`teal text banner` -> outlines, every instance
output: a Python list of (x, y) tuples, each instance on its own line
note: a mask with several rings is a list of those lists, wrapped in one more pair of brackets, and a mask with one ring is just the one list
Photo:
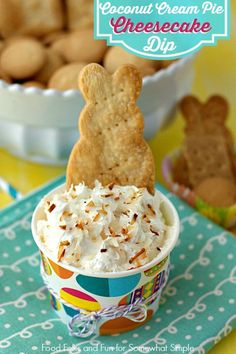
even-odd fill
[(145, 58), (154, 59), (177, 59), (200, 50), (204, 46), (217, 45), (218, 39), (225, 39), (229, 38), (230, 0), (216, 0), (212, 1), (200, 0), (170, 0), (166, 1), (124, 0), (95, 0), (94, 16), (95, 22), (95, 38), (107, 40), (108, 45), (121, 46), (126, 50), (134, 54)]

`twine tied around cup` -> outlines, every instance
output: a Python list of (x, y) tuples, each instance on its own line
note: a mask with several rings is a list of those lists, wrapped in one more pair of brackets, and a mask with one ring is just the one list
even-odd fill
[[(125, 305), (113, 306), (102, 309), (98, 311), (86, 312), (80, 312), (71, 318), (68, 324), (68, 328), (70, 335), (81, 338), (85, 338), (90, 336), (96, 331), (99, 320), (106, 318), (111, 319), (122, 317), (129, 319), (135, 322), (142, 322), (146, 320), (147, 316), (147, 304), (156, 300), (160, 297), (161, 291), (167, 282), (170, 269), (170, 265), (168, 265), (162, 285), (159, 290), (155, 292), (147, 298), (139, 298), (134, 302), (130, 304)], [(68, 303), (59, 296), (50, 286), (43, 271), (43, 267), (41, 265), (41, 275), (48, 290), (56, 299), (70, 307), (74, 308), (75, 307)]]
[(157, 293), (156, 293), (151, 296), (146, 299), (138, 299), (133, 303), (128, 305), (114, 306), (108, 307), (96, 312), (91, 312), (88, 314), (80, 313), (71, 318), (70, 322), (68, 324), (68, 328), (71, 335), (77, 337), (84, 338), (89, 336), (95, 332), (97, 326), (98, 320), (105, 318), (114, 319), (120, 317), (125, 317), (135, 322), (143, 322), (147, 317), (147, 307), (145, 302), (150, 301), (154, 299), (154, 295), (157, 297)]

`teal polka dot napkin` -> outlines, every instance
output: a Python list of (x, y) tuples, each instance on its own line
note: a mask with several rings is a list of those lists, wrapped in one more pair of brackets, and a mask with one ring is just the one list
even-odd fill
[(153, 319), (140, 328), (123, 334), (107, 337), (102, 337), (95, 335), (85, 339), (79, 339), (69, 336), (65, 325), (61, 323), (50, 306), (48, 296), (39, 273), (39, 255), (31, 235), (30, 225), (32, 212), (41, 197), (51, 189), (64, 182), (64, 176), (53, 182), (0, 212), (0, 349), (0, 353), (22, 354), (43, 353), (69, 353), (73, 354), (90, 352), (103, 353), (148, 353), (152, 352), (179, 353), (204, 353), (222, 338), (228, 334), (236, 325), (236, 238), (200, 215), (176, 197), (158, 185), (157, 187), (170, 198), (176, 207), (181, 219), (181, 233), (179, 241), (171, 257), (172, 267), (169, 280), (162, 296), (160, 308)]

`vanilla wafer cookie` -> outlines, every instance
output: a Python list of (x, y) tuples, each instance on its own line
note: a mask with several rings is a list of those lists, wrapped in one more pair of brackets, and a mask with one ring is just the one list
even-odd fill
[(13, 35), (19, 35), (24, 34), (39, 37), (56, 30), (60, 30), (63, 26), (65, 21), (64, 17), (63, 4), (62, 0), (0, 0), (0, 33), (5, 39)]
[(31, 77), (37, 73), (43, 66), (46, 61), (46, 53), (44, 48), (40, 42), (34, 39), (20, 39), (6, 46), (6, 47), (1, 54), (0, 64), (3, 71), (5, 72), (14, 79), (26, 79)]

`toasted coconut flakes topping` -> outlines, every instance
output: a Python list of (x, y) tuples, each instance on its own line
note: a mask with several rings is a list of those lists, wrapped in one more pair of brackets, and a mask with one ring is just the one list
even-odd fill
[(145, 252), (145, 248), (142, 248), (139, 252), (134, 255), (129, 261), (130, 264), (134, 262), (133, 261)]
[(76, 223), (75, 227), (79, 229), (84, 230), (83, 223), (80, 221)]
[(110, 193), (103, 195), (105, 198), (108, 198), (113, 196), (113, 193)]
[(48, 213), (49, 211), (51, 213), (56, 207), (56, 206), (53, 202), (48, 209)]
[(136, 221), (138, 217), (138, 214), (135, 213), (133, 216), (132, 221), (131, 219), (130, 225), (133, 225)]
[(70, 244), (71, 243), (67, 240), (63, 241), (62, 242), (61, 240), (60, 245), (66, 246), (69, 246)]
[(121, 234), (128, 234), (128, 229), (126, 228), (122, 228), (121, 232), (123, 233)]
[(93, 201), (89, 201), (91, 202), (88, 202), (86, 206), (85, 211), (87, 214), (90, 210), (90, 208), (95, 207), (95, 205)]
[(93, 222), (95, 222), (99, 220), (100, 216), (100, 215), (98, 212), (93, 219)]
[(66, 225), (59, 225), (59, 226), (62, 230), (66, 230)]
[(68, 217), (72, 216), (72, 213), (68, 211), (64, 211), (62, 214), (63, 217)]
[[(139, 189), (134, 186), (117, 186), (113, 183), (104, 187), (96, 181), (94, 189), (89, 188), (81, 184), (52, 198), (50, 203), (45, 202), (45, 219), (39, 231), (41, 238), (51, 252), (64, 262), (87, 269), (93, 269), (99, 271), (114, 271), (129, 269), (132, 262), (134, 267), (141, 266), (154, 258), (163, 244), (165, 235), (165, 222), (160, 210), (161, 198), (158, 194), (151, 196), (146, 189)], [(71, 244), (69, 248), (67, 244), (59, 242), (64, 239), (65, 232)], [(55, 235), (55, 227), (64, 231)], [(50, 216), (48, 209), (57, 207)], [(106, 255), (102, 255), (101, 248), (108, 251)], [(55, 241), (61, 246), (55, 247)]]
[(134, 213), (133, 218), (134, 221), (136, 221), (138, 217), (138, 214)]
[(134, 193), (134, 194), (131, 198), (131, 200), (134, 200), (141, 196), (142, 194), (138, 192), (139, 193)]
[(152, 227), (150, 227), (150, 231), (154, 234), (158, 236), (160, 236), (160, 233), (159, 232), (152, 229)]
[(156, 216), (156, 213), (152, 206), (149, 204), (147, 204), (147, 206), (154, 216), (155, 214)]
[(101, 238), (104, 240), (108, 237), (106, 235), (104, 229), (102, 229), (102, 231), (100, 233)]
[(109, 186), (107, 186), (109, 190), (112, 190), (115, 184), (114, 182), (111, 183), (107, 185)]
[(144, 219), (146, 223), (151, 223), (150, 219), (148, 218), (146, 214), (144, 214), (142, 218), (143, 218), (143, 221)]
[(109, 227), (109, 231), (111, 235), (111, 236), (115, 236), (115, 233), (112, 227), (110, 225)]
[(98, 213), (105, 215), (107, 215), (107, 211), (103, 209), (101, 209), (97, 211), (100, 212)]
[(59, 246), (58, 253), (58, 261), (60, 261), (64, 255), (65, 253), (66, 246), (69, 246), (70, 244), (70, 242), (66, 240), (67, 241), (61, 241)]

